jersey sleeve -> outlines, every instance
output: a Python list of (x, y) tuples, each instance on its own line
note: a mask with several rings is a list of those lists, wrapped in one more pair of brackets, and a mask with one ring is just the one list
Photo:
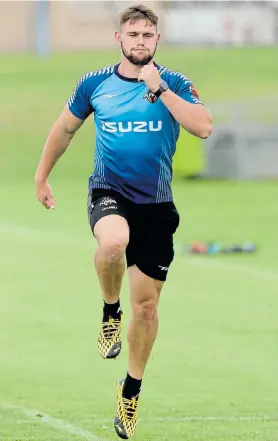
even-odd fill
[(197, 104), (203, 104), (200, 99), (198, 94), (193, 84), (188, 78), (181, 74), (178, 74), (180, 75), (176, 77), (176, 83), (174, 92), (179, 96), (186, 101), (190, 103)]
[(92, 93), (92, 85), (90, 79), (87, 75), (83, 75), (79, 80), (71, 96), (67, 102), (67, 106), (73, 115), (82, 120), (85, 120), (94, 110), (90, 102), (90, 100)]

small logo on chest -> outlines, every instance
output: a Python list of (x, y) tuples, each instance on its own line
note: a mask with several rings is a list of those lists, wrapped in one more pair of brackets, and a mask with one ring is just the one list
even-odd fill
[(107, 99), (118, 96), (114, 94), (106, 94), (102, 96), (104, 97), (103, 98)]

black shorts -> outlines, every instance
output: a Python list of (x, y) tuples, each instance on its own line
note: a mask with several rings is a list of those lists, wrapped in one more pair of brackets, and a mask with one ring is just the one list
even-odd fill
[(110, 190), (103, 190), (95, 189), (88, 197), (88, 218), (92, 231), (94, 231), (94, 227), (98, 220), (110, 214), (115, 214), (124, 217), (129, 225), (130, 233), (129, 242), (126, 251), (127, 266), (129, 267), (135, 264), (145, 274), (152, 278), (162, 281), (166, 280), (168, 269), (174, 257), (173, 236), (179, 224), (179, 215), (173, 202), (160, 203), (154, 204), (136, 204), (125, 198), (120, 193)]

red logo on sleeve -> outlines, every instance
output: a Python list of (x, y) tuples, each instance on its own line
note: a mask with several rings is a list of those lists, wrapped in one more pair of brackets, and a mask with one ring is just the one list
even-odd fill
[(199, 97), (194, 85), (191, 83), (190, 88), (190, 90), (194, 97), (199, 98)]

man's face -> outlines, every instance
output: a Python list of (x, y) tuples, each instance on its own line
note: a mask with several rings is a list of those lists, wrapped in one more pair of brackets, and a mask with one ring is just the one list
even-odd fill
[(139, 66), (143, 66), (149, 63), (153, 59), (160, 36), (157, 32), (156, 26), (145, 20), (138, 20), (134, 21), (129, 21), (123, 24), (119, 32), (116, 32), (115, 36), (117, 41), (120, 42), (123, 55), (133, 64)]

